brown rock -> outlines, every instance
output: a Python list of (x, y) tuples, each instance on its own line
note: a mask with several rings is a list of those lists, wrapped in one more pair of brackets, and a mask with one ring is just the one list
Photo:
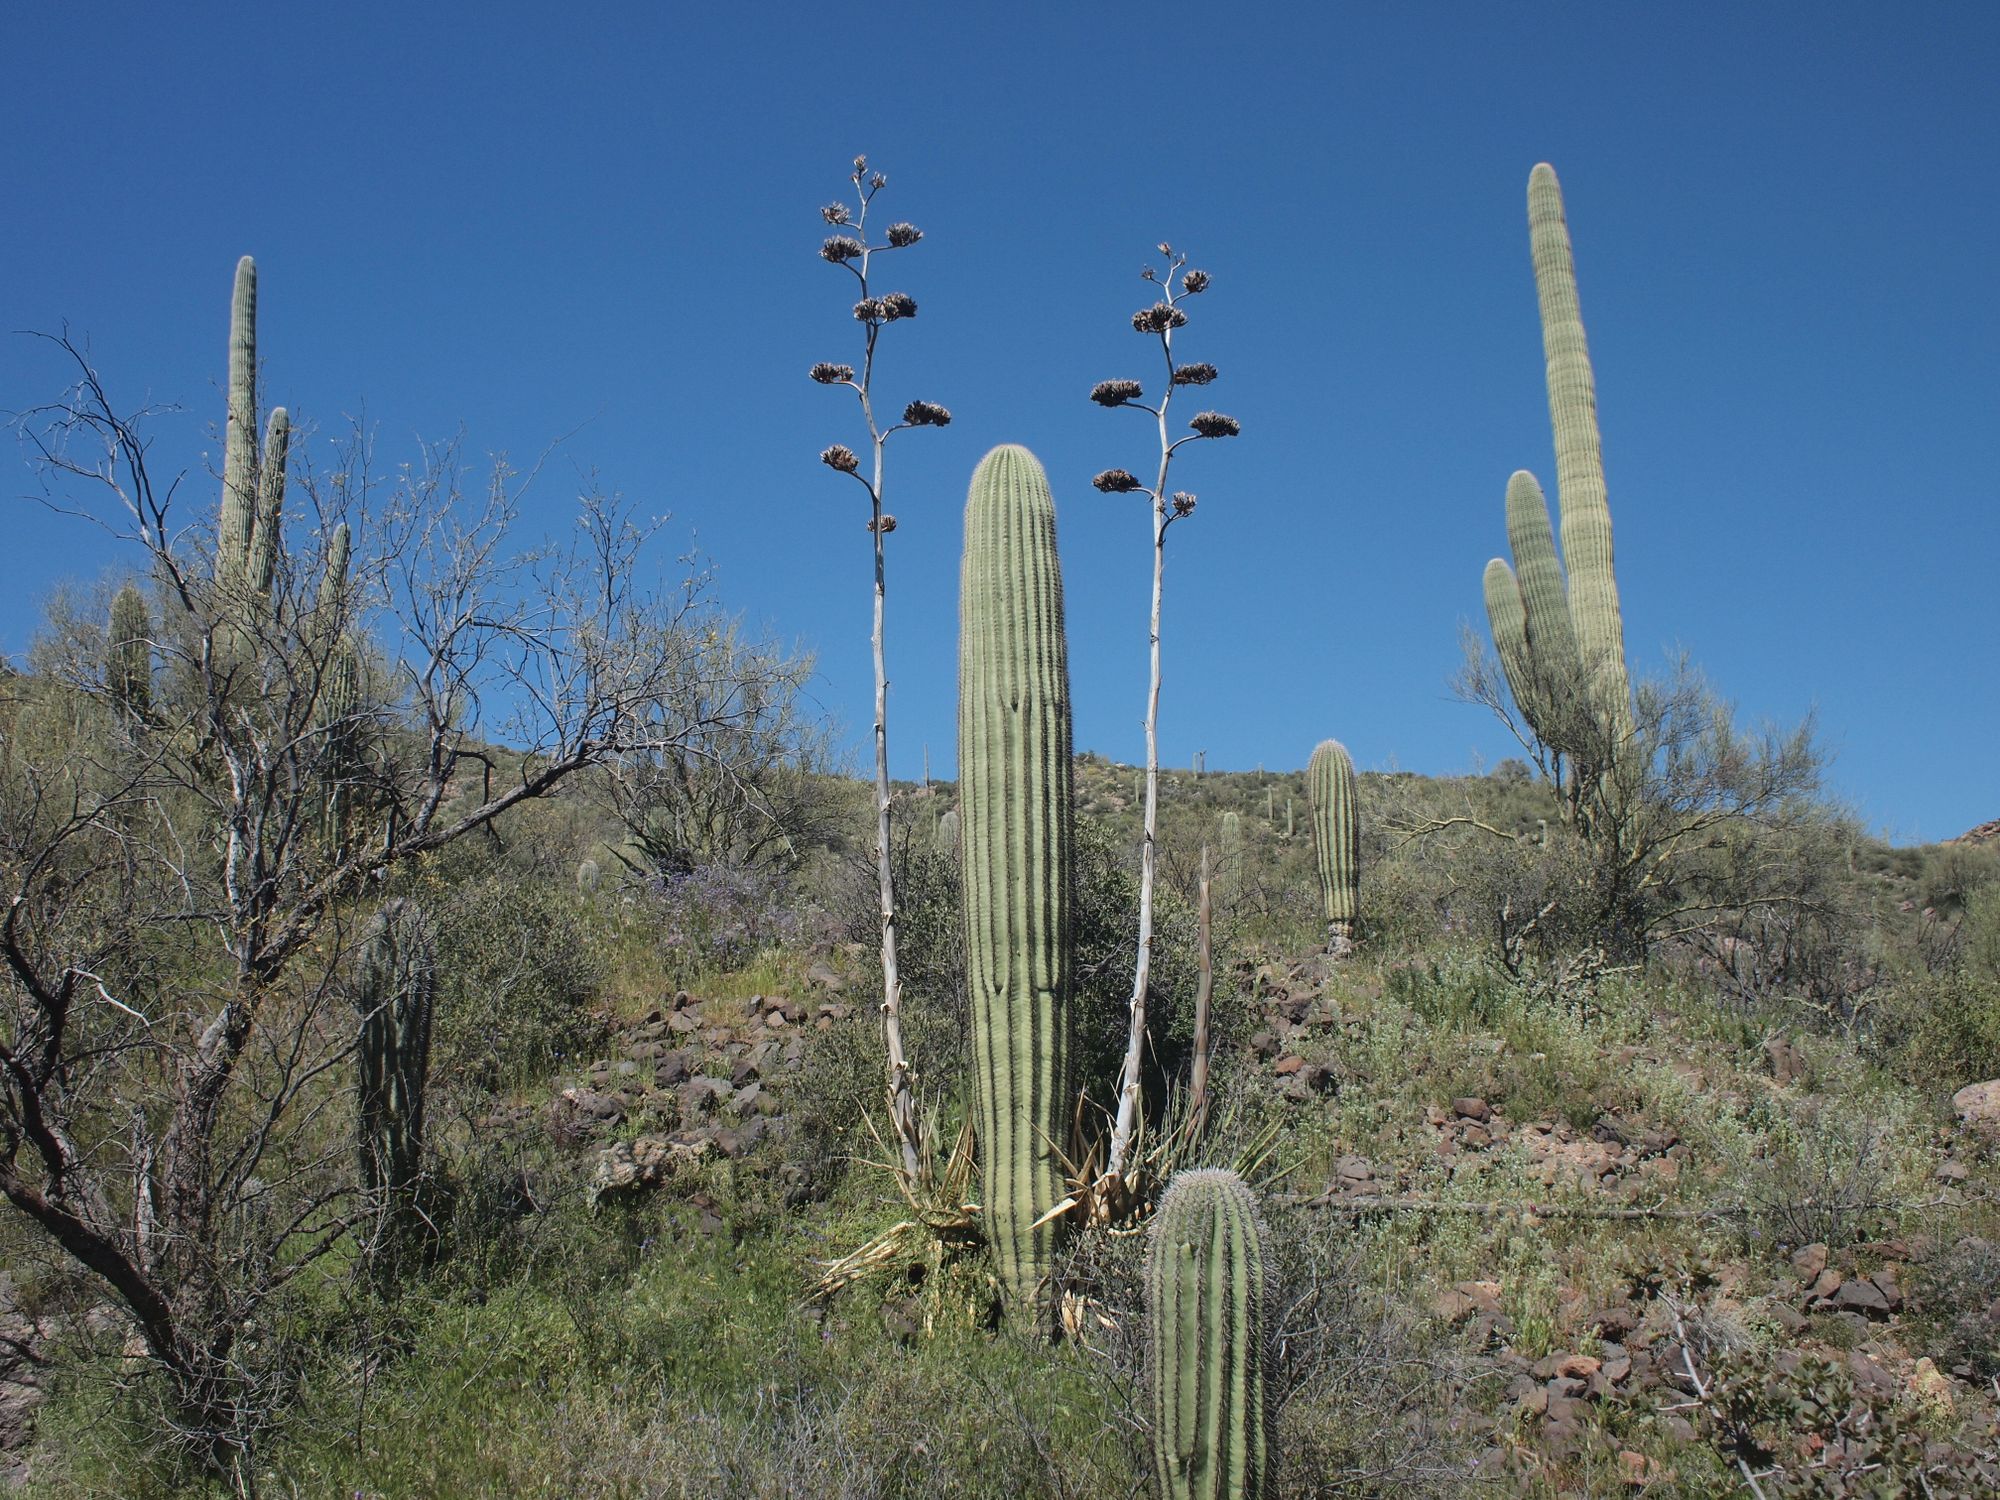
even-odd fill
[(1792, 1257), (1792, 1264), (1802, 1284), (1813, 1284), (1828, 1265), (1828, 1247), (1823, 1243), (1814, 1243), (1799, 1249)]
[(1570, 1354), (1560, 1358), (1556, 1365), (1556, 1373), (1560, 1376), (1567, 1378), (1586, 1381), (1599, 1372), (1602, 1362), (1595, 1357), (1579, 1354)]
[(1985, 1133), (2000, 1134), (2000, 1078), (1966, 1086), (1952, 1095), (1952, 1106), (1958, 1116), (1967, 1126)]
[(1280, 1076), (1289, 1076), (1297, 1073), (1305, 1066), (1304, 1059), (1296, 1055), (1289, 1055), (1279, 1059), (1274, 1066), (1274, 1072)]
[(1485, 1099), (1472, 1096), (1454, 1098), (1451, 1105), (1453, 1111), (1461, 1118), (1481, 1122), (1491, 1120), (1493, 1111)]

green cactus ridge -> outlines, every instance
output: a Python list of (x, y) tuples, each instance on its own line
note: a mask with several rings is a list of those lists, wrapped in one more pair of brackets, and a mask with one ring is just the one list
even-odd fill
[(128, 584), (121, 588), (111, 604), (107, 636), (106, 682), (112, 701), (122, 716), (132, 720), (144, 720), (151, 707), (152, 658), (151, 651), (152, 627), (144, 596), (136, 586)]
[(413, 1231), (413, 1192), (421, 1171), (425, 1098), (436, 975), (435, 947), (428, 921), (415, 903), (401, 897), (386, 902), (368, 926), (353, 995), (361, 1026), (357, 1050), (359, 1147), (362, 1186), (389, 1219), (391, 1236)]
[(959, 829), (963, 911), (986, 1231), (1011, 1308), (1019, 1318), (1039, 1304), (1057, 1233), (1053, 1224), (1033, 1227), (1063, 1196), (1063, 1180), (1056, 1154), (1066, 1135), (1069, 1089), (1073, 843), (1071, 719), (1062, 590), (1052, 497), (1041, 466), (1024, 447), (1002, 446), (988, 454), (974, 474), (967, 503), (961, 586), (959, 706)]
[(1157, 1479), (1164, 1500), (1258, 1500), (1271, 1494), (1275, 1465), (1274, 1326), (1265, 1229), (1251, 1191), (1232, 1170), (1198, 1169), (1177, 1173), (1161, 1200), (1149, 1233), (1146, 1273), (1148, 1332), (1147, 1368)]
[(1554, 431), (1563, 559), (1569, 574), (1568, 601), (1577, 646), (1590, 677), (1599, 714), (1620, 740), (1631, 733), (1631, 709), (1593, 373), (1580, 311), (1572, 249), (1559, 182), (1551, 165), (1540, 163), (1531, 172), (1528, 195), (1532, 253), (1543, 330), (1549, 406)]
[(1307, 777), (1315, 853), (1321, 888), (1323, 912), (1337, 951), (1348, 937), (1359, 910), (1359, 833), (1355, 773), (1350, 755), (1338, 741), (1329, 739), (1318, 744), (1309, 761)]

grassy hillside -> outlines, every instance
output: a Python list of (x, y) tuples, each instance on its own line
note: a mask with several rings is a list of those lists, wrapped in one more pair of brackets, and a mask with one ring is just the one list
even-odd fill
[[(1891, 850), (1845, 829), (1836, 885), (1778, 963), (1772, 934), (1708, 931), (1659, 945), (1644, 965), (1495, 945), (1495, 919), (1553, 807), (1542, 786), (1511, 765), (1488, 777), (1363, 776), (1365, 919), (1358, 953), (1337, 964), (1322, 955), (1302, 771), (1166, 775), (1157, 1081), (1179, 1085), (1192, 1030), (1195, 874), (1204, 842), (1216, 861), (1218, 1096), (1210, 1160), (1243, 1159), (1266, 1205), (1278, 1269), (1281, 1495), (1980, 1495), (2000, 1489), (1994, 1378), (2000, 1377), (2000, 1174), (1990, 1142), (1953, 1116), (1954, 1091), (2000, 1074), (2000, 938), (1992, 851), (1963, 846)], [(864, 791), (834, 778), (819, 783), (834, 833), (792, 865), (641, 878), (595, 784), (519, 810), (371, 892), (420, 897), (440, 932), (427, 1245), (422, 1269), (385, 1288), (346, 1253), (325, 1258), (245, 1334), (289, 1376), (256, 1481), (270, 1495), (1105, 1496), (1150, 1494), (1136, 1233), (1075, 1238), (1060, 1276), (1063, 1339), (1049, 1344), (998, 1329), (992, 1275), (974, 1238), (910, 1234), (868, 1274), (816, 1295), (822, 1270), (910, 1217), (884, 1160)], [(156, 1457), (159, 1409), (121, 1321), (93, 1286), (13, 1217), (3, 1222), (13, 1374), (33, 1388), (9, 1410), (30, 1493), (54, 1496), (201, 1494), (204, 1481)], [(900, 865), (912, 1057), (947, 1144), (966, 1114), (954, 857), (938, 831), (951, 786), (899, 789)], [(1122, 1034), (1137, 829), (1134, 769), (1087, 756), (1078, 763), (1081, 1057), (1101, 1105)], [(318, 1129), (336, 1151), (352, 1126), (331, 1103)]]

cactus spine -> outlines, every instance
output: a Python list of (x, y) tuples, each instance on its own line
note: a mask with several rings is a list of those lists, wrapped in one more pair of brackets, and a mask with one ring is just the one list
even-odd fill
[(1155, 1461), (1160, 1491), (1165, 1500), (1255, 1500), (1270, 1494), (1274, 1452), (1273, 1326), (1264, 1229), (1252, 1192), (1232, 1170), (1202, 1169), (1178, 1173), (1163, 1197), (1150, 1230), (1146, 1270), (1148, 1365)]
[(106, 682), (114, 706), (124, 720), (134, 723), (143, 721), (150, 711), (152, 670), (150, 617), (143, 595), (135, 585), (127, 584), (115, 595), (110, 610), (107, 637)]
[(1055, 1153), (1065, 1134), (1069, 1089), (1073, 838), (1071, 724), (1062, 590), (1052, 497), (1041, 465), (1025, 448), (1008, 445), (989, 452), (973, 476), (966, 511), (960, 618), (959, 734), (962, 894), (986, 1228), (1001, 1278), (1017, 1317), (1036, 1305), (1053, 1249), (1055, 1226), (1034, 1226), (1062, 1197), (1063, 1181)]
[(1315, 853), (1329, 938), (1328, 951), (1338, 956), (1351, 949), (1353, 925), (1358, 914), (1359, 874), (1359, 836), (1355, 776), (1351, 757), (1339, 742), (1329, 739), (1318, 744), (1310, 759), (1307, 776)]
[(361, 1183), (383, 1217), (380, 1244), (392, 1257), (409, 1243), (417, 1227), (415, 1192), (421, 1168), (425, 1096), (436, 973), (435, 949), (429, 923), (415, 903), (397, 897), (385, 903), (368, 928), (354, 992), (360, 1025), (358, 1048), (358, 1116)]

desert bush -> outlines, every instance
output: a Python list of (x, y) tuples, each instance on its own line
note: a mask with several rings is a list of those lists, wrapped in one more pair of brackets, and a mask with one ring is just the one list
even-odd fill
[(1933, 1257), (1915, 1266), (1911, 1284), (1917, 1328), (1926, 1341), (1923, 1346), (1941, 1366), (1984, 1379), (2000, 1376), (2000, 1245), (1986, 1238), (1970, 1235), (1948, 1239)]
[(436, 1065), (440, 1071), (489, 1090), (539, 1077), (579, 1056), (603, 1033), (602, 1021), (591, 1014), (603, 971), (598, 952), (604, 936), (589, 914), (588, 902), (571, 884), (493, 872), (453, 887), (432, 908), (436, 913), (439, 985), (434, 1034)]
[(1894, 1074), (1916, 1088), (1944, 1097), (1969, 1083), (2000, 1077), (2000, 977), (1983, 977), (1963, 970), (1945, 975), (1914, 974), (1884, 988), (1866, 1013), (1863, 1033), (1872, 1052)]

